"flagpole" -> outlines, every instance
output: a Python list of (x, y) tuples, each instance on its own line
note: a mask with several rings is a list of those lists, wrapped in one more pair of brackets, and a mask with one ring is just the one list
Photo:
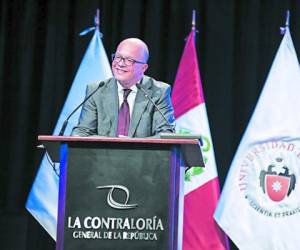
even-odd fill
[(194, 9), (192, 12), (192, 29), (191, 27), (192, 31), (196, 31), (196, 12)]
[(288, 9), (286, 12), (286, 21), (285, 26), (288, 27), (289, 27), (290, 13), (290, 12)]
[(99, 31), (100, 23), (100, 12), (99, 7), (96, 11), (96, 13), (94, 21), (96, 29), (98, 29)]
[(286, 20), (285, 25), (284, 27), (280, 27), (280, 31), (281, 35), (284, 35), (287, 29), (288, 27), (289, 29), (290, 19), (290, 12), (288, 9), (286, 12)]

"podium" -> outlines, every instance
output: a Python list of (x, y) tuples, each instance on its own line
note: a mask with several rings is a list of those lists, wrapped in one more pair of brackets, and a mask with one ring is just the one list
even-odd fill
[(183, 183), (184, 165), (181, 152), (184, 148), (198, 146), (198, 140), (189, 139), (115, 138), (90, 137), (39, 136), (38, 138), (45, 146), (53, 161), (60, 161), (60, 173), (57, 236), (56, 250), (75, 250), (79, 249), (92, 250), (96, 249), (111, 250), (155, 250), (174, 250), (180, 249), (178, 242), (182, 233), (182, 218), (178, 212), (179, 206), (183, 204)]

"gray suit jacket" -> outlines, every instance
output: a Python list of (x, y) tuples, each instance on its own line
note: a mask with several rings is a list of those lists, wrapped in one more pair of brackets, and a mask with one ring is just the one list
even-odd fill
[[(114, 137), (116, 136), (118, 119), (119, 102), (117, 88), (117, 83), (115, 78), (111, 78), (103, 82), (105, 84), (97, 91), (95, 93), (83, 106), (78, 125), (73, 128), (72, 135), (79, 136), (91, 136), (96, 135)], [(128, 137), (149, 137), (151, 136), (158, 137), (160, 132), (174, 132), (172, 127), (165, 120), (150, 101), (145, 96), (141, 90), (138, 90), (135, 101), (131, 118)], [(174, 117), (173, 108), (171, 102), (170, 93), (171, 89), (169, 85), (165, 83), (157, 81), (145, 75), (141, 83), (144, 89), (149, 93), (149, 97), (153, 100), (170, 123), (174, 124)], [(87, 95), (96, 89), (99, 84), (90, 84), (87, 88)]]

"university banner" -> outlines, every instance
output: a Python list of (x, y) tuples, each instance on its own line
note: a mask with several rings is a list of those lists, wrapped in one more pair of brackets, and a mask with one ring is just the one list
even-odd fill
[(256, 106), (231, 165), (222, 194), (215, 213), (215, 219), (240, 250), (251, 250), (255, 249), (266, 250), (295, 250), (300, 248), (300, 187), (299, 183), (300, 173), (300, 117), (299, 113), (300, 101), (300, 75), (299, 64), (289, 29), (286, 26), (285, 33)]

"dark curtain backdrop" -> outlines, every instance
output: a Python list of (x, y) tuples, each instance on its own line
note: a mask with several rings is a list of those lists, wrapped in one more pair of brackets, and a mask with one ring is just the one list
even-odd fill
[(51, 1), (39, 0), (1, 0), (0, 5), (0, 121), (1, 140), (0, 195), (0, 235), (1, 249), (31, 250), (54, 249), (54, 242), (25, 209), (25, 203), (41, 159), (41, 153), (36, 148), (38, 134), (51, 134), (75, 74), (92, 34), (82, 37), (77, 36), (82, 30), (93, 25), (93, 17), (97, 8), (101, 9), (101, 29), (104, 35), (103, 42), (108, 55), (114, 52), (116, 45), (123, 39), (129, 37), (139, 37), (149, 45), (150, 53), (149, 69), (147, 74), (172, 84), (174, 80), (186, 37), (191, 29), (191, 18), (192, 8), (197, 10), (197, 27), (199, 31), (196, 42), (200, 67), (221, 185), (223, 185), (232, 158), (253, 110), (282, 37), (279, 33), (279, 27), (285, 23), (285, 9), (291, 9), (291, 30), (297, 52), (299, 52), (300, 34), (300, 1), (266, 0), (241, 1), (237, 0), (181, 0), (102, 0), (55, 0)]

